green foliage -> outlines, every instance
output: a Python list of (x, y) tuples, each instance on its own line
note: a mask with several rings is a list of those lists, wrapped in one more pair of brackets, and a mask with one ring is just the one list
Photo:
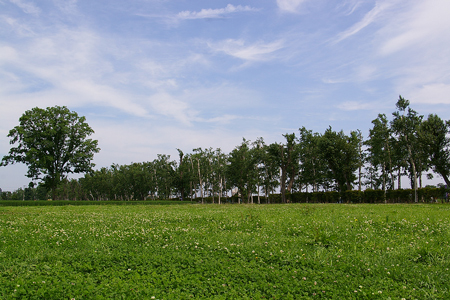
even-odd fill
[(291, 204), (287, 205), (230, 205), (216, 206), (208, 205), (158, 206), (153, 205), (34, 207), (0, 207), (0, 299), (226, 299), (403, 299), (448, 299), (450, 295), (448, 283), (450, 279), (450, 221), (448, 217), (449, 205), (382, 205)]
[(360, 162), (358, 154), (359, 142), (358, 134), (356, 132), (352, 131), (349, 136), (345, 135), (343, 131), (337, 132), (333, 131), (331, 127), (329, 127), (322, 136), (319, 141), (319, 146), (321, 150), (321, 157), (326, 162), (329, 169), (329, 178), (335, 179), (338, 191), (352, 190), (352, 185), (356, 179), (355, 171), (358, 169)]
[[(391, 122), (383, 113), (373, 120), (368, 139), (364, 143), (360, 129), (346, 134), (342, 131), (336, 132), (330, 127), (322, 134), (312, 132), (304, 127), (300, 128), (298, 138), (294, 133), (283, 135), (285, 142), (266, 145), (261, 137), (252, 143), (245, 139), (227, 155), (220, 150), (196, 148), (192, 153), (185, 153), (178, 148), (179, 161), (172, 161), (169, 155), (160, 154), (153, 161), (126, 165), (113, 164), (111, 167), (93, 171), (90, 163), (93, 153), (98, 152), (97, 142), (86, 138), (93, 132), (82, 117), (64, 107), (56, 107), (45, 110), (37, 108), (26, 112), (20, 119), (21, 124), (10, 131), (11, 143), (18, 143), (2, 161), (2, 165), (17, 162), (29, 163), (28, 177), (44, 179), (37, 191), (30, 187), (10, 193), (1, 193), (2, 199), (20, 199), (24, 200), (47, 199), (50, 188), (53, 199), (76, 200), (118, 200), (125, 201), (149, 199), (180, 199), (204, 203), (238, 202), (252, 204), (255, 198), (260, 203), (293, 203), (300, 202), (391, 203), (410, 200), (410, 194), (401, 190), (402, 176), (409, 175), (413, 189), (414, 203), (437, 196), (432, 192), (419, 192), (418, 180), (430, 169), (444, 178), (445, 183), (450, 186), (448, 179), (450, 167), (450, 138), (446, 136), (450, 131), (450, 121), (444, 121), (432, 113), (424, 122), (422, 116), (409, 107), (409, 101), (400, 96)], [(87, 172), (80, 180), (66, 178), (69, 172)], [(361, 193), (363, 176), (367, 192)]]
[[(368, 148), (368, 155), (367, 160), (376, 172), (374, 176), (368, 176), (368, 184), (373, 188), (381, 185), (384, 191), (388, 187), (392, 189), (394, 185), (393, 167), (394, 169), (393, 160), (394, 160), (393, 153), (394, 142), (391, 136), (392, 132), (385, 114), (379, 114), (377, 118), (372, 121), (373, 127), (369, 132), (369, 139), (364, 143)], [(379, 169), (381, 172), (381, 176), (378, 176)]]
[(435, 172), (442, 176), (447, 185), (450, 186), (450, 182), (449, 178), (450, 174), (450, 138), (447, 136), (450, 132), (450, 121), (445, 122), (436, 115), (430, 114), (426, 120), (422, 122), (419, 131), (419, 141), (426, 154), (429, 159), (430, 164)]
[(88, 171), (94, 166), (91, 162), (94, 154), (101, 150), (97, 147), (98, 141), (87, 138), (94, 132), (85, 121), (85, 117), (79, 117), (76, 112), (72, 112), (66, 107), (54, 106), (46, 109), (34, 108), (25, 112), (19, 119), (20, 124), (12, 129), (7, 136), (11, 138), (10, 144), (17, 144), (17, 146), (11, 148), (8, 155), (3, 157), (2, 162), (3, 166), (15, 163), (23, 163), (29, 166), (27, 176), (35, 180), (41, 179), (47, 187), (55, 191), (61, 180), (65, 178), (68, 173), (80, 173)]
[(391, 122), (391, 126), (398, 145), (398, 147), (405, 149), (405, 159), (410, 163), (409, 173), (415, 191), (414, 196), (414, 201), (417, 202), (417, 173), (419, 173), (426, 168), (424, 164), (424, 158), (421, 146), (418, 141), (418, 133), (422, 120), (423, 116), (418, 115), (416, 111), (409, 107), (409, 101), (400, 96), (397, 103), (396, 102), (397, 111), (392, 114), (394, 118)]
[(112, 200), (102, 201), (86, 201), (64, 200), (43, 200), (31, 201), (13, 200), (9, 199), (5, 201), (0, 201), (0, 206), (73, 206), (112, 205), (175, 205), (192, 204), (191, 202), (185, 201), (182, 202), (177, 199), (171, 200), (157, 200), (135, 201), (116, 201)]
[(227, 167), (226, 173), (228, 182), (233, 186), (238, 187), (238, 194), (247, 202), (249, 201), (251, 194), (255, 189), (256, 180), (257, 176), (257, 162), (256, 158), (252, 155), (252, 151), (249, 145), (249, 142), (244, 139), (240, 146), (236, 147), (229, 155), (228, 160), (229, 163)]
[(300, 183), (303, 184), (312, 186), (314, 192), (318, 192), (319, 185), (323, 185), (323, 184), (326, 179), (326, 173), (327, 169), (326, 162), (321, 159), (321, 150), (319, 144), (321, 137), (319, 133), (314, 133), (310, 130), (308, 130), (304, 127), (299, 129), (300, 133), (299, 140), (299, 149), (300, 171)]

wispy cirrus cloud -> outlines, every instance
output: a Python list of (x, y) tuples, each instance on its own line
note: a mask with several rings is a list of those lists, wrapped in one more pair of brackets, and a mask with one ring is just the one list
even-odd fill
[(368, 103), (364, 103), (356, 101), (347, 101), (337, 105), (337, 109), (338, 108), (342, 110), (349, 111), (366, 110), (370, 110), (376, 108), (377, 105), (376, 104)]
[(245, 6), (239, 5), (235, 6), (229, 3), (226, 7), (222, 8), (213, 9), (209, 8), (198, 11), (182, 11), (175, 15), (161, 15), (141, 13), (135, 14), (142, 17), (147, 17), (152, 18), (161, 19), (170, 24), (173, 25), (177, 24), (181, 21), (185, 20), (208, 19), (218, 19), (223, 18), (227, 15), (236, 13), (245, 12), (259, 11), (260, 9), (249, 6)]
[(450, 29), (450, 20), (447, 15), (450, 8), (450, 1), (434, 1), (428, 2), (416, 1), (418, 2), (392, 17), (376, 34), (376, 42), (378, 46), (375, 50), (378, 57), (382, 60), (388, 60), (394, 62), (389, 68), (390, 74), (397, 74), (395, 82), (395, 89), (400, 94), (409, 93), (409, 97), (413, 103), (419, 103), (425, 105), (450, 104), (449, 96), (450, 86), (450, 58), (447, 53), (450, 46), (450, 37), (448, 33)]
[(346, 30), (340, 33), (337, 37), (333, 42), (336, 43), (340, 42), (358, 33), (365, 28), (377, 20), (381, 16), (383, 15), (383, 12), (387, 10), (391, 6), (391, 2), (377, 2), (374, 8), (364, 15), (362, 19)]
[(172, 118), (182, 123), (182, 124), (190, 126), (193, 119), (197, 113), (189, 107), (187, 103), (178, 99), (167, 93), (159, 93), (150, 97), (150, 102), (153, 109), (156, 113), (163, 116)]
[(247, 6), (243, 6), (239, 5), (235, 6), (229, 3), (225, 8), (213, 9), (203, 9), (197, 12), (195, 11), (183, 11), (177, 14), (176, 17), (179, 20), (202, 19), (221, 18), (228, 14), (236, 13), (241, 12), (258, 11), (258, 9)]
[(24, 12), (28, 14), (32, 14), (36, 15), (40, 13), (41, 12), (40, 8), (34, 5), (33, 3), (21, 0), (10, 0), (10, 2), (14, 4), (24, 11)]
[(295, 13), (297, 12), (300, 5), (307, 1), (308, 0), (277, 0), (277, 4), (279, 9), (282, 11), (286, 12)]
[(397, 18), (393, 18), (379, 33), (380, 38), (383, 39), (381, 44), (380, 51), (381, 55), (388, 55), (409, 48), (414, 47), (426, 48), (430, 47), (430, 43), (443, 42), (447, 44), (450, 40), (448, 33), (450, 29), (450, 20), (448, 17), (448, 12), (450, 9), (450, 1), (444, 1), (420, 2), (414, 6), (410, 10), (403, 12)]
[(209, 47), (215, 51), (224, 53), (231, 56), (247, 61), (264, 61), (270, 59), (272, 54), (277, 51), (284, 47), (284, 40), (279, 40), (269, 43), (261, 42), (257, 42), (249, 45), (245, 41), (241, 39), (237, 40), (233, 39), (228, 39), (223, 41), (215, 43), (208, 43)]

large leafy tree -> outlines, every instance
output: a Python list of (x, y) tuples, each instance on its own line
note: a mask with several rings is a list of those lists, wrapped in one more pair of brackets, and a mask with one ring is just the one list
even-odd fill
[(419, 141), (429, 158), (429, 162), (434, 171), (442, 177), (448, 186), (450, 186), (449, 176), (450, 178), (450, 138), (447, 136), (450, 132), (450, 121), (445, 122), (436, 115), (430, 114), (426, 120), (422, 122), (419, 132)]
[(56, 195), (56, 189), (61, 180), (67, 177), (68, 173), (82, 173), (91, 170), (94, 165), (91, 161), (94, 154), (99, 152), (98, 141), (87, 138), (95, 132), (86, 122), (85, 117), (81, 117), (75, 112), (71, 111), (65, 106), (56, 106), (43, 109), (37, 107), (25, 112), (19, 119), (20, 124), (12, 129), (7, 136), (11, 138), (10, 143), (15, 146), (10, 149), (9, 154), (3, 157), (1, 165), (6, 165), (16, 163), (25, 163), (28, 167), (27, 177), (37, 180), (43, 180), (44, 184), (52, 190), (53, 199)]

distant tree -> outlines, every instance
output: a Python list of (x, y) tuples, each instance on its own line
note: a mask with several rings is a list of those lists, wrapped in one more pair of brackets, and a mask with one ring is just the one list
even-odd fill
[[(386, 192), (387, 187), (393, 190), (394, 186), (393, 163), (393, 157), (391, 130), (385, 114), (379, 114), (377, 118), (372, 121), (373, 128), (369, 130), (369, 138), (364, 143), (367, 147), (367, 152), (368, 154), (366, 158), (367, 161), (372, 167), (367, 169), (373, 173), (369, 173), (369, 184), (373, 188), (379, 186), (381, 182), (383, 191)], [(379, 169), (381, 172), (381, 178), (376, 175)], [(379, 178), (380, 182), (377, 182)]]
[(205, 193), (206, 188), (208, 184), (208, 181), (210, 170), (208, 155), (208, 149), (197, 148), (192, 150), (195, 152), (191, 156), (191, 165), (193, 170), (195, 170), (195, 177), (197, 180), (198, 187), (202, 203), (204, 203)]
[[(221, 198), (226, 190), (226, 164), (227, 156), (219, 147), (214, 151), (211, 162), (212, 166), (212, 182), (213, 190), (217, 190), (218, 196), (218, 203), (221, 204)], [(213, 202), (214, 200), (214, 192), (213, 194)]]
[(290, 134), (283, 134), (286, 140), (286, 144), (276, 143), (270, 144), (268, 147), (268, 151), (272, 161), (277, 165), (280, 171), (280, 184), (281, 201), (286, 204), (286, 191), (291, 192), (295, 179), (298, 174), (299, 166), (299, 148), (296, 142), (296, 137), (294, 133)]
[(312, 185), (312, 192), (318, 192), (318, 186), (322, 183), (325, 176), (326, 167), (326, 163), (320, 156), (321, 150), (319, 147), (319, 142), (321, 137), (319, 133), (314, 133), (310, 130), (308, 130), (304, 127), (299, 129), (300, 132), (299, 141), (300, 169), (300, 177), (301, 183), (305, 185), (307, 192), (308, 190), (308, 185)]
[(263, 138), (259, 138), (253, 143), (252, 154), (255, 160), (255, 164), (256, 172), (255, 172), (258, 197), (258, 203), (260, 203), (260, 194), (259, 190), (261, 186), (265, 194), (266, 199), (269, 203), (270, 194), (274, 192), (275, 188), (279, 186), (279, 168), (278, 159), (271, 154), (269, 150), (270, 146), (265, 144)]
[(185, 160), (185, 156), (182, 150), (178, 149), (177, 150), (179, 154), (179, 162), (177, 166), (177, 175), (175, 179), (174, 177), (174, 185), (175, 185), (178, 192), (181, 200), (186, 199), (189, 189), (190, 178), (189, 177), (189, 164), (190, 163)]
[(321, 138), (319, 144), (322, 159), (327, 163), (330, 173), (329, 177), (334, 179), (337, 185), (338, 190), (341, 191), (352, 190), (352, 186), (356, 178), (355, 172), (359, 169), (360, 162), (358, 148), (359, 150), (359, 140), (357, 132), (352, 131), (349, 136), (345, 135), (343, 131), (337, 132), (333, 131), (330, 125)]
[(399, 95), (399, 98), (396, 104), (397, 110), (393, 114), (394, 118), (391, 123), (391, 125), (394, 134), (398, 142), (397, 146), (406, 148), (407, 158), (410, 165), (410, 178), (412, 178), (413, 188), (415, 191), (415, 202), (419, 201), (417, 200), (417, 168), (420, 157), (419, 158), (420, 152), (418, 140), (418, 131), (422, 121), (423, 116), (419, 116), (417, 112), (410, 108), (410, 102)]
[(8, 191), (5, 191), (0, 194), (0, 199), (3, 200), (11, 200), (12, 193)]
[(247, 197), (247, 202), (249, 202), (252, 193), (256, 184), (256, 176), (257, 178), (256, 166), (257, 162), (253, 154), (249, 145), (249, 141), (244, 139), (240, 146), (235, 147), (228, 156), (228, 163), (226, 171), (228, 181), (232, 187), (238, 187), (238, 192), (242, 198)]
[(84, 194), (86, 195), (87, 199), (94, 200), (110, 200), (114, 199), (117, 194), (117, 186), (114, 185), (114, 175), (113, 168), (102, 167), (101, 169), (87, 173), (84, 177), (79, 179)]
[(285, 156), (283, 160), (286, 166), (287, 178), (287, 184), (286, 188), (289, 193), (291, 193), (293, 189), (295, 180), (298, 176), (299, 170), (299, 151), (300, 149), (298, 145), (297, 140), (295, 133), (289, 134), (283, 134), (286, 140), (286, 144), (284, 146), (286, 150), (285, 152)]
[(85, 121), (85, 117), (79, 117), (77, 113), (70, 111), (67, 107), (54, 106), (46, 109), (34, 108), (25, 112), (19, 119), (20, 124), (10, 131), (8, 135), (11, 139), (10, 144), (19, 144), (15, 147), (11, 148), (8, 155), (4, 156), (1, 163), (2, 166), (15, 163), (25, 163), (28, 167), (27, 177), (37, 180), (43, 180), (44, 184), (52, 190), (52, 198), (56, 197), (56, 189), (61, 180), (65, 178), (70, 173), (82, 173), (91, 170), (94, 165), (91, 163), (94, 153), (99, 152), (98, 141), (87, 138), (94, 132)]
[(265, 171), (265, 165), (266, 147), (267, 147), (262, 137), (258, 138), (257, 138), (255, 142), (253, 142), (253, 149), (252, 147), (253, 156), (255, 160), (255, 165), (254, 163), (255, 168), (256, 184), (257, 190), (258, 204), (260, 204), (260, 190), (261, 186), (264, 186), (265, 176), (266, 172)]
[(175, 185), (173, 183), (176, 177), (176, 161), (170, 161), (170, 155), (158, 154), (156, 159), (152, 162), (154, 167), (155, 176), (156, 182), (156, 186), (158, 197), (161, 199), (169, 199), (172, 193), (172, 189)]
[(450, 184), (449, 178), (450, 174), (450, 138), (447, 136), (450, 132), (450, 121), (445, 122), (436, 115), (434, 114), (430, 114), (427, 119), (421, 123), (419, 133), (419, 141), (428, 157), (430, 164), (434, 171), (442, 177), (449, 188)]
[(151, 189), (152, 182), (151, 179), (151, 172), (148, 167), (150, 165), (147, 163), (132, 163), (132, 164), (124, 167), (125, 174), (127, 183), (129, 187), (128, 189), (130, 192), (129, 199), (138, 200), (144, 200), (148, 196)]

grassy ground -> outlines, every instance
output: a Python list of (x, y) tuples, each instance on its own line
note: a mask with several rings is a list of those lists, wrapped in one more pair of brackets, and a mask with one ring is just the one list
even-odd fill
[(97, 206), (28, 207), (0, 207), (0, 299), (6, 299), (289, 299), (450, 299), (450, 205), (386, 205), (292, 204), (281, 205)]

